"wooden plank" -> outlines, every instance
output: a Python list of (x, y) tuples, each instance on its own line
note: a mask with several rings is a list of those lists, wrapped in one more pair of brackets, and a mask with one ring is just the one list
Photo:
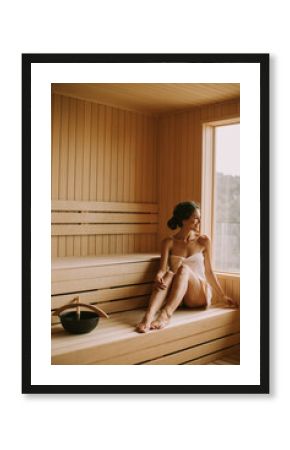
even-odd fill
[(119, 275), (124, 274), (124, 275), (132, 273), (143, 273), (144, 275), (149, 272), (157, 271), (159, 266), (158, 262), (154, 261), (143, 261), (141, 262), (128, 263), (118, 264), (117, 268), (115, 264), (103, 266), (66, 269), (53, 270), (51, 274), (51, 281), (54, 282), (60, 281), (79, 280), (91, 278), (97, 278), (107, 276), (105, 277), (116, 275), (116, 273)]
[(132, 263), (144, 261), (160, 261), (160, 254), (156, 253), (143, 253), (137, 254), (131, 253), (129, 254), (105, 254), (96, 256), (78, 257), (72, 257), (52, 258), (51, 264), (52, 270), (56, 270), (68, 268), (76, 268), (98, 266), (108, 265), (115, 264), (122, 264), (132, 262)]
[(136, 202), (136, 186), (135, 182), (136, 178), (136, 171), (135, 167), (136, 159), (136, 122), (137, 118), (136, 114), (130, 114), (131, 118), (130, 147), (130, 158), (129, 162), (130, 166), (130, 189), (129, 194), (130, 192), (129, 200), (132, 202)]
[(125, 110), (124, 125), (124, 167), (123, 190), (123, 201), (128, 202), (130, 198), (130, 132), (131, 118), (130, 114), (126, 111)]
[(233, 296), (233, 280), (229, 278), (226, 281), (226, 295), (227, 295), (232, 298)]
[(51, 228), (52, 232), (52, 236), (68, 236), (72, 235), (76, 236), (80, 236), (99, 234), (128, 234), (157, 233), (157, 224), (87, 224), (73, 225), (60, 224), (58, 225), (52, 225)]
[(57, 243), (58, 238), (56, 237), (52, 237), (51, 240), (51, 254), (52, 258), (54, 258), (58, 256), (58, 241)]
[(180, 148), (182, 148), (181, 152), (179, 153), (180, 157), (179, 165), (180, 163), (179, 169), (181, 181), (180, 186), (180, 198), (187, 198), (186, 188), (186, 184), (182, 182), (184, 181), (182, 180), (186, 180), (186, 170), (188, 162), (186, 153), (187, 147), (186, 122), (187, 113), (180, 113), (179, 124), (179, 132)]
[(104, 133), (105, 131), (104, 152), (105, 150), (104, 159), (104, 167), (103, 188), (104, 186), (103, 195), (103, 199), (106, 201), (113, 201), (113, 198), (111, 196), (111, 185), (112, 181), (111, 176), (112, 154), (112, 119), (113, 109), (109, 106), (105, 105), (105, 128)]
[[(75, 99), (69, 98), (69, 112), (68, 135), (68, 170), (67, 179), (68, 189), (67, 200), (75, 200), (75, 175), (76, 153), (76, 109), (77, 107)], [(74, 239), (73, 235), (66, 238), (66, 255), (69, 256), (74, 254)]]
[(220, 338), (206, 343), (202, 343), (198, 345), (188, 349), (169, 355), (149, 361), (144, 363), (144, 365), (163, 365), (180, 364), (205, 355), (209, 354), (236, 344), (240, 342), (240, 333), (235, 333), (235, 334)]
[(227, 358), (228, 360), (237, 364), (241, 363), (240, 362), (240, 356), (238, 352), (237, 356), (233, 356), (233, 354), (229, 354)]
[[(141, 189), (141, 195), (142, 201), (149, 201), (149, 186), (151, 183), (150, 171), (149, 162), (148, 136), (148, 118), (145, 114), (142, 118), (141, 148), (142, 162), (142, 170)], [(147, 236), (145, 240), (146, 244), (146, 248), (148, 248), (148, 241)]]
[(136, 144), (135, 149), (136, 153), (135, 164), (135, 190), (134, 192), (136, 201), (143, 201), (142, 192), (142, 180), (143, 176), (142, 165), (143, 154), (142, 149), (143, 138), (142, 129), (142, 124), (143, 120), (142, 115), (138, 114), (136, 117)]
[(117, 355), (111, 358), (102, 360), (92, 364), (106, 365), (129, 364), (139, 364), (157, 358), (166, 354), (176, 352), (205, 342), (211, 340), (239, 331), (239, 326), (236, 322), (231, 325), (204, 331), (200, 333), (196, 334), (172, 341), (133, 352), (121, 355)]
[[(105, 302), (99, 302), (89, 303), (98, 306), (104, 311), (109, 314), (118, 312), (125, 311), (142, 308), (147, 306), (150, 296), (145, 296), (133, 297), (129, 299), (109, 301)], [(52, 322), (51, 320), (52, 326), (61, 322), (58, 316), (52, 316)]]
[(238, 348), (239, 348), (239, 344), (237, 344), (225, 349), (200, 357), (191, 361), (186, 362), (185, 365), (202, 365), (210, 363), (208, 362), (213, 362), (216, 366), (215, 362), (219, 357), (228, 355), (230, 353), (234, 350)]
[(82, 199), (87, 202), (90, 198), (90, 166), (91, 160), (90, 162), (91, 154), (91, 113), (92, 103), (86, 101), (85, 104), (84, 128), (84, 136), (83, 159), (83, 176), (82, 183), (83, 181), (82, 194)]
[(151, 146), (152, 158), (152, 194), (151, 201), (157, 201), (159, 193), (158, 188), (158, 166), (157, 168), (158, 160), (158, 119), (156, 118), (152, 119), (152, 123), (153, 129)]
[(122, 287), (105, 289), (96, 290), (91, 292), (82, 292), (75, 294), (66, 294), (53, 296), (51, 299), (51, 309), (54, 310), (68, 303), (72, 302), (74, 298), (78, 295), (81, 303), (89, 303), (108, 302), (112, 300), (123, 299), (139, 296), (151, 294), (153, 285), (152, 281), (144, 284), (127, 286)]
[(97, 126), (98, 130), (97, 137), (97, 165), (96, 196), (96, 201), (103, 201), (103, 178), (104, 156), (104, 116), (105, 114), (104, 109), (104, 105), (97, 105)]
[(118, 186), (117, 183), (118, 161), (118, 147), (119, 135), (118, 124), (119, 110), (112, 108), (112, 124), (110, 133), (111, 135), (111, 160), (110, 179), (111, 183), (110, 184), (110, 201), (117, 201), (117, 190)]
[(97, 199), (96, 193), (97, 191), (96, 185), (97, 181), (97, 173), (98, 169), (97, 164), (97, 156), (98, 152), (97, 141), (98, 131), (99, 133), (98, 126), (97, 105), (92, 103), (91, 108), (91, 125), (90, 148), (91, 152), (90, 157), (90, 165), (89, 170), (90, 174), (89, 176), (90, 180), (89, 191), (89, 201), (96, 201)]
[(52, 200), (52, 211), (76, 211), (99, 212), (125, 212), (154, 213), (158, 213), (158, 203), (152, 203), (120, 202), (107, 202), (99, 201), (95, 202), (91, 201), (70, 201)]
[(228, 280), (226, 279), (235, 280), (239, 280), (240, 278), (240, 274), (238, 273), (231, 273), (217, 272), (219, 271), (215, 272), (215, 273), (221, 281), (222, 280)]
[(76, 140), (75, 136), (76, 126), (76, 99), (69, 99), (69, 125), (68, 134), (69, 132), (68, 139), (68, 195), (67, 200), (74, 200), (75, 190), (75, 180), (76, 148)]
[(146, 295), (148, 296), (133, 297), (129, 299), (123, 300), (118, 300), (109, 302), (101, 303), (97, 305), (109, 314), (112, 313), (119, 312), (136, 309), (142, 308), (147, 306), (150, 296)]
[(182, 310), (177, 310), (171, 323), (167, 328), (157, 331), (153, 331), (144, 335), (135, 332), (135, 325), (143, 316), (145, 310), (142, 309), (133, 311), (117, 313), (112, 315), (109, 320), (100, 319), (100, 323), (98, 327), (98, 331), (81, 336), (73, 336), (68, 333), (62, 333), (53, 341), (55, 353), (61, 352), (61, 353), (73, 350), (82, 349), (90, 345), (105, 346), (106, 352), (101, 359), (101, 348), (98, 348), (98, 356), (100, 360), (113, 356), (108, 353), (111, 347), (114, 355), (126, 354), (132, 351), (136, 351), (164, 343), (190, 336), (216, 328), (233, 325), (235, 324), (237, 315), (236, 312), (229, 313), (229, 312), (217, 315), (216, 311), (191, 311), (188, 315), (188, 311)]
[(149, 116), (144, 116), (144, 161), (145, 165), (144, 176), (144, 194), (143, 201), (147, 202), (152, 201), (152, 188), (153, 184), (152, 171), (153, 167), (151, 155), (152, 155), (152, 146), (151, 137), (153, 130), (152, 120)]
[(52, 198), (57, 199), (59, 195), (59, 163), (60, 141), (60, 128), (61, 106), (61, 97), (58, 95), (52, 95), (52, 114), (51, 118), (52, 122), (52, 166), (51, 172), (52, 180)]
[(62, 257), (66, 255), (66, 240), (65, 236), (59, 236), (58, 239), (58, 256)]
[[(91, 109), (92, 103), (85, 101), (84, 105), (85, 109), (84, 122), (84, 134), (83, 157), (83, 169), (82, 184), (83, 182), (82, 191), (82, 200), (87, 201), (90, 199), (89, 193), (90, 177), (90, 173), (91, 139), (90, 134), (91, 136)], [(89, 236), (85, 235), (81, 235), (81, 254), (86, 256), (89, 252)], [(93, 232), (88, 234), (94, 234)]]
[(194, 178), (197, 179), (196, 190), (194, 193), (196, 199), (200, 204), (201, 202), (201, 189), (202, 183), (201, 178), (202, 156), (201, 152), (197, 152), (196, 149), (201, 149), (202, 147), (202, 130), (200, 118), (200, 110), (199, 108), (194, 110), (194, 116), (195, 122), (193, 127), (194, 131), (195, 139), (195, 152), (194, 150), (195, 155), (196, 167), (195, 165), (196, 170), (195, 173)]
[[(211, 308), (205, 311), (183, 310), (177, 310), (172, 317), (171, 321), (166, 328), (148, 333), (140, 334), (135, 332), (135, 327), (144, 314), (144, 310), (136, 310), (117, 313), (110, 319), (101, 319), (97, 328), (90, 333), (80, 336), (73, 336), (61, 331), (53, 336), (52, 341), (52, 364), (88, 364), (118, 355), (126, 354), (139, 350), (157, 345), (197, 334), (203, 331), (221, 327), (233, 324), (239, 317), (239, 312), (236, 310), (221, 310), (217, 308)], [(113, 334), (106, 335), (106, 330), (110, 321), (114, 321)]]
[(83, 156), (84, 134), (84, 114), (85, 116), (84, 101), (77, 101), (76, 118), (76, 142), (75, 165), (75, 190), (74, 201), (60, 201), (52, 202), (52, 210), (54, 210), (54, 204), (59, 205), (64, 204), (70, 204), (70, 202), (76, 204), (83, 199), (82, 196), (82, 190), (83, 182), (82, 184), (83, 170)]
[(153, 280), (156, 274), (156, 270), (152, 272), (145, 273), (138, 273), (117, 275), (105, 277), (79, 280), (73, 280), (65, 281), (53, 282), (51, 288), (51, 294), (54, 295), (65, 293), (70, 293), (82, 291), (121, 286), (133, 284), (139, 284), (149, 282)]
[[(141, 352), (146, 349), (150, 350), (160, 345), (172, 343), (185, 337), (190, 338), (201, 333), (207, 333), (214, 329), (222, 327), (200, 327), (199, 322), (201, 319), (204, 323), (204, 317), (194, 321), (196, 329), (189, 327), (190, 322), (184, 320), (183, 322), (161, 332), (155, 330), (145, 334), (135, 332), (136, 321), (132, 323), (132, 327), (128, 326), (131, 322), (130, 317), (141, 318), (140, 311), (144, 314), (145, 309), (141, 309), (111, 314), (109, 319), (100, 319), (97, 331), (81, 336), (75, 336), (64, 331), (61, 325), (54, 327), (54, 331), (55, 335), (52, 342), (54, 349), (54, 353), (61, 354), (73, 351), (74, 352), (81, 348), (85, 351), (87, 347), (98, 346), (97, 357), (91, 359), (91, 362), (102, 361), (121, 356), (126, 356), (131, 353), (136, 353)], [(223, 327), (232, 326), (234, 331), (237, 323), (227, 323), (223, 320)], [(206, 339), (204, 334), (200, 340), (205, 343)], [(137, 362), (142, 362), (143, 360), (139, 358)], [(185, 330), (181, 330), (180, 327), (185, 327)], [(176, 332), (180, 329), (181, 335)]]
[(124, 158), (124, 143), (125, 135), (124, 137), (125, 125), (125, 112), (119, 109), (119, 120), (118, 137), (118, 141), (117, 164), (117, 183), (116, 181), (117, 190), (116, 197), (117, 201), (124, 201), (124, 167), (127, 163)]
[(110, 212), (104, 213), (98, 213), (76, 212), (52, 212), (51, 216), (51, 220), (53, 224), (70, 224), (93, 223), (148, 223), (158, 223), (158, 215), (153, 213), (154, 214), (146, 213), (111, 213)]
[(68, 193), (68, 132), (68, 126), (69, 104), (69, 98), (62, 97), (61, 101), (62, 105), (61, 115), (60, 136), (60, 144), (59, 177), (59, 198), (66, 201)]
[(233, 299), (236, 300), (240, 305), (240, 278), (236, 278), (238, 279), (233, 279)]
[(231, 359), (226, 356), (220, 359), (216, 360), (216, 364), (221, 365), (239, 365), (239, 362), (237, 361), (235, 361)]
[[(83, 101), (77, 101), (76, 134), (76, 145), (75, 168), (75, 200), (71, 203), (76, 203), (83, 200), (82, 193), (82, 188), (83, 184), (82, 180), (83, 176), (83, 157), (84, 135), (84, 122), (85, 110)], [(75, 256), (80, 256), (82, 251), (81, 236), (73, 236), (74, 244), (74, 248), (73, 252)], [(66, 201), (61, 203), (67, 204)], [(52, 202), (52, 210), (53, 206), (54, 202)]]

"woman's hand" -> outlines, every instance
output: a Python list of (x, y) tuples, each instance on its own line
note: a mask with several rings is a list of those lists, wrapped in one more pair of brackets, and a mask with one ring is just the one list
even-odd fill
[(161, 289), (166, 289), (167, 287), (167, 286), (164, 281), (164, 276), (166, 272), (160, 271), (159, 271), (156, 276), (154, 280), (155, 284), (154, 285), (154, 289), (158, 290)]
[(239, 306), (238, 302), (234, 300), (230, 297), (224, 294), (219, 300), (217, 304), (219, 306), (229, 307), (234, 308), (239, 308)]

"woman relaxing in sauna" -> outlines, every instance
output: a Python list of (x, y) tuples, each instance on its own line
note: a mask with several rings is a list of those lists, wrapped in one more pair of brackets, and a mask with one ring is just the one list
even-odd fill
[[(212, 269), (210, 253), (210, 238), (206, 235), (200, 235), (199, 229), (200, 223), (200, 210), (198, 205), (192, 201), (178, 203), (174, 209), (173, 216), (167, 223), (168, 227), (172, 229), (181, 228), (174, 236), (163, 239), (161, 245), (161, 254), (160, 269), (155, 278), (155, 282), (146, 313), (141, 322), (136, 325), (136, 332), (146, 332), (151, 329), (160, 329), (167, 325), (172, 315), (182, 301), (188, 308), (201, 307), (207, 307), (211, 306), (212, 288), (218, 295), (219, 299), (218, 303), (228, 307), (238, 307), (237, 303), (224, 293)], [(154, 320), (155, 313), (160, 310), (157, 320)], [(163, 306), (163, 303), (167, 296), (167, 301)]]

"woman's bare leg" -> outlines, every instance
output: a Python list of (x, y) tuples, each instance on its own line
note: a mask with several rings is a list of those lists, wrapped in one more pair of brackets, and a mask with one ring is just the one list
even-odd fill
[(186, 292), (188, 287), (189, 271), (188, 267), (184, 266), (180, 266), (177, 272), (176, 272), (172, 286), (172, 288), (165, 306), (161, 311), (157, 319), (151, 323), (151, 329), (158, 329), (162, 328), (169, 322), (170, 318), (181, 302)]
[(146, 313), (141, 322), (138, 323), (136, 327), (136, 331), (141, 332), (145, 332), (150, 330), (151, 323), (154, 318), (155, 314), (161, 307), (170, 289), (174, 275), (175, 274), (169, 270), (163, 278), (164, 282), (167, 286), (165, 289), (161, 289), (161, 288), (157, 290), (154, 288), (150, 297)]

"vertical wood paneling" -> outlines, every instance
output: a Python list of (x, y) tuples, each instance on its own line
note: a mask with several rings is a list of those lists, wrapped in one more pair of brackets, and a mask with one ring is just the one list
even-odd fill
[(105, 161), (104, 170), (104, 193), (103, 197), (104, 201), (109, 201), (111, 200), (110, 196), (111, 192), (110, 186), (111, 180), (111, 160), (112, 150), (111, 146), (112, 144), (112, 108), (107, 106), (105, 108), (105, 138), (104, 157)]
[[(216, 275), (222, 288), (226, 295), (227, 295), (239, 303), (240, 303), (240, 278), (236, 276), (232, 276), (229, 274), (224, 274), (220, 275)], [(216, 293), (213, 293), (212, 305), (216, 303), (218, 299), (216, 295)]]
[(135, 165), (136, 153), (136, 115), (131, 114), (131, 132), (130, 153), (130, 173), (129, 177), (130, 183), (130, 202), (133, 202), (136, 197), (135, 179), (136, 169)]
[[(158, 145), (157, 139), (158, 119), (152, 118), (150, 120), (150, 124), (148, 132), (149, 134), (149, 147), (151, 154), (150, 166), (152, 169), (152, 177), (149, 181), (151, 185), (151, 189), (150, 202), (154, 202), (155, 200), (159, 203), (158, 180), (157, 175), (158, 153), (158, 149), (157, 145)], [(149, 131), (153, 129), (153, 133)]]
[[(131, 139), (130, 141), (131, 120), (131, 116), (128, 112), (124, 112), (124, 150), (123, 171), (124, 175), (123, 184), (123, 198), (125, 202), (129, 202), (130, 196), (130, 147)], [(125, 248), (128, 244), (128, 236), (124, 236), (124, 242)]]
[[(187, 155), (188, 157), (187, 162), (187, 166), (186, 187), (187, 191), (186, 193), (188, 194), (195, 191), (194, 187), (196, 182), (196, 178), (194, 175), (194, 143), (195, 127), (196, 129), (194, 118), (194, 111), (192, 111), (187, 114), (187, 126), (185, 132), (187, 135), (188, 148)], [(192, 127), (194, 127), (193, 132), (190, 132)]]
[[(75, 99), (55, 94), (52, 99), (52, 199), (133, 202), (157, 202), (158, 196), (157, 173), (157, 151), (156, 118), (87, 101)], [(157, 251), (156, 244), (156, 235), (116, 235), (56, 237), (52, 239), (52, 256), (75, 256), (112, 253), (127, 253), (137, 251)]]
[(123, 201), (124, 197), (124, 141), (124, 125), (125, 127), (124, 121), (125, 115), (124, 111), (119, 111), (119, 125), (117, 138), (118, 146), (116, 158), (117, 158), (117, 175), (116, 190), (117, 188), (116, 195), (116, 201)]
[(90, 161), (89, 171), (90, 177), (89, 200), (96, 200), (96, 193), (97, 173), (98, 169), (97, 164), (98, 151), (97, 140), (98, 133), (97, 106), (96, 104), (92, 104), (91, 115), (91, 127), (90, 140), (91, 140), (90, 144), (91, 148)]
[(240, 302), (240, 278), (238, 278), (233, 281), (233, 298), (238, 301), (239, 304)]
[(110, 166), (111, 170), (109, 182), (110, 182), (110, 201), (115, 201), (117, 200), (118, 178), (117, 180), (118, 164), (118, 120), (119, 114), (116, 109), (112, 109), (112, 113), (111, 136), (111, 157)]
[(61, 96), (54, 96), (54, 100), (52, 103), (52, 128), (51, 132), (52, 144), (52, 150), (51, 161), (52, 173), (51, 171), (52, 177), (51, 181), (52, 189), (52, 199), (57, 199), (59, 196), (58, 186), (59, 180), (59, 160), (61, 128)]
[[(76, 145), (75, 141), (76, 127), (76, 99), (69, 99), (69, 109), (68, 132), (68, 181), (67, 185), (68, 189), (67, 197), (70, 201), (74, 199), (75, 179), (75, 161)], [(66, 252), (67, 256), (73, 256), (74, 252), (74, 237), (69, 235), (66, 239)]]
[(103, 188), (104, 163), (105, 143), (105, 138), (104, 134), (105, 124), (105, 107), (102, 105), (98, 105), (98, 119), (97, 123), (98, 123), (97, 146), (98, 150), (97, 179), (97, 185), (96, 200), (101, 202), (104, 197)]

